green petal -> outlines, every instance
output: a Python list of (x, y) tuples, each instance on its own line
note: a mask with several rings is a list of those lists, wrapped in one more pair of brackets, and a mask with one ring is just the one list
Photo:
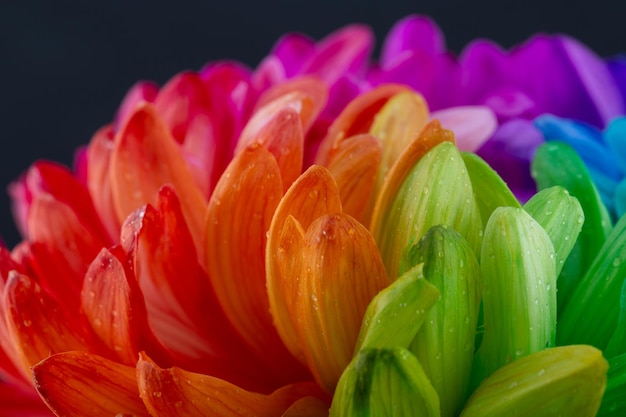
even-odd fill
[(483, 222), (485, 225), (495, 208), (503, 206), (521, 207), (520, 203), (496, 171), (491, 168), (484, 160), (477, 155), (473, 153), (462, 152), (461, 154), (467, 168)]
[(397, 346), (407, 348), (424, 321), (428, 312), (438, 299), (440, 294), (436, 287), (429, 283), (424, 277), (422, 271), (422, 265), (418, 265), (405, 273), (388, 287), (377, 294), (370, 303), (365, 313), (356, 346), (355, 352), (365, 348), (389, 348)]
[(422, 364), (427, 375), (438, 394), (441, 402), (441, 415), (445, 417), (457, 415), (468, 395), (469, 381), (474, 353), (474, 346), (481, 293), (481, 277), (477, 257), (462, 236), (451, 228), (444, 226), (435, 226), (415, 245), (408, 249), (406, 258), (412, 263), (424, 262), (424, 276), (441, 292), (441, 298), (427, 314), (427, 320), (417, 334), (410, 348)]
[(434, 147), (422, 157), (405, 178), (393, 201), (387, 218), (376, 220), (384, 224), (374, 224), (371, 229), (376, 231), (375, 238), (381, 251), (382, 258), (389, 275), (392, 279), (397, 277), (400, 260), (404, 250), (411, 241), (416, 242), (433, 226), (441, 224), (449, 225), (459, 232), (476, 252), (480, 249), (482, 233), (482, 223), (479, 210), (474, 196), (470, 179), (465, 165), (457, 148), (452, 143), (444, 142)]
[(388, 349), (367, 349), (361, 350), (341, 376), (334, 395), (330, 411), (330, 417), (395, 417), (400, 416), (413, 417), (439, 417), (439, 400), (435, 391), (418, 361), (408, 350), (398, 347)]
[(626, 279), (622, 285), (620, 296), (620, 309), (618, 315), (618, 319), (616, 328), (604, 352), (604, 353), (607, 358), (611, 358), (621, 354), (626, 353)]
[(557, 341), (559, 345), (579, 343), (589, 344), (604, 350), (617, 326), (620, 308), (620, 296), (623, 283), (626, 276), (626, 215), (618, 222), (598, 254), (594, 262), (576, 287), (568, 303), (559, 318)]
[(554, 344), (554, 337), (556, 325), (556, 278), (553, 246), (545, 230), (527, 213), (522, 209), (507, 207), (501, 207), (494, 211), (486, 226), (481, 256), (481, 265), (483, 280), (484, 333), (482, 343), (475, 357), (472, 382), (477, 383), (500, 367), (523, 356), (536, 352)]
[(517, 360), (499, 369), (483, 382), (468, 401), (460, 417), (508, 417), (512, 416), (523, 417), (550, 417), (557, 416), (590, 417), (596, 415), (606, 384), (607, 361), (602, 357), (602, 352), (592, 347), (584, 345), (573, 345), (542, 350)]
[[(536, 194), (524, 205), (524, 209), (546, 230), (553, 244), (555, 250), (556, 272), (558, 276), (577, 239), (584, 222), (584, 214), (581, 206), (577, 199), (573, 197), (563, 188), (559, 186), (555, 186), (541, 190)], [(562, 291), (562, 289), (559, 282), (559, 291)]]
[(623, 417), (626, 413), (626, 354), (622, 354), (608, 360), (609, 366), (607, 377), (607, 383), (605, 392), (596, 417)]
[(559, 276), (559, 291), (558, 296), (559, 314), (566, 305), (572, 289), (580, 280), (592, 263), (596, 255), (612, 229), (612, 223), (608, 212), (602, 201), (585, 165), (575, 150), (565, 143), (552, 141), (539, 147), (536, 152), (531, 167), (531, 173), (536, 182), (539, 189), (543, 189), (557, 185), (564, 187), (573, 197), (577, 198), (581, 205), (584, 213), (585, 219), (581, 232)]

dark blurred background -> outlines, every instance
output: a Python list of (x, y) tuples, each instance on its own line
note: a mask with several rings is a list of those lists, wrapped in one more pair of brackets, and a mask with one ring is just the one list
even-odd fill
[(626, 50), (626, 0), (569, 1), (529, 0), (524, 2), (467, 0), (384, 0), (314, 0), (308, 1), (284, 0), (269, 2), (236, 0), (226, 1), (179, 0), (174, 2), (119, 0), (98, 1), (3, 0), (0, 6), (0, 234), (10, 247), (18, 242), (19, 237), (13, 225), (6, 186), (37, 159), (53, 159), (69, 166), (76, 147), (87, 142), (95, 130), (110, 121), (125, 92), (136, 80), (147, 79), (162, 84), (177, 72), (186, 69), (198, 70), (209, 61), (221, 58), (235, 58), (253, 67), (267, 54), (278, 37), (287, 31), (300, 31), (318, 39), (348, 23), (365, 22), (373, 28), (380, 42), (393, 23), (408, 14), (417, 13), (431, 15), (445, 33), (449, 49), (458, 53), (470, 40), (479, 37), (492, 39), (507, 48), (521, 42), (536, 32), (567, 33), (584, 42), (602, 56), (610, 56)]

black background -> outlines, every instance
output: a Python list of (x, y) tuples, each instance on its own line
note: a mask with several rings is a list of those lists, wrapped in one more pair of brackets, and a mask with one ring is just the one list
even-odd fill
[(396, 20), (413, 13), (430, 15), (444, 31), (449, 49), (458, 53), (472, 38), (491, 38), (506, 48), (521, 42), (536, 32), (566, 33), (582, 41), (604, 57), (626, 51), (626, 1), (536, 1), (425, 0), (419, 1), (325, 0), (295, 1), (202, 1), (198, 0), (160, 1), (111, 0), (107, 1), (1, 0), (0, 7), (0, 234), (11, 247), (19, 240), (12, 221), (6, 187), (36, 159), (52, 159), (68, 165), (72, 163), (74, 148), (88, 141), (95, 130), (110, 121), (125, 92), (136, 80), (145, 79), (163, 83), (183, 69), (199, 70), (208, 61), (232, 57), (253, 67), (267, 54), (278, 37), (287, 31), (301, 31), (317, 39), (346, 24), (356, 22), (369, 23), (380, 41)]

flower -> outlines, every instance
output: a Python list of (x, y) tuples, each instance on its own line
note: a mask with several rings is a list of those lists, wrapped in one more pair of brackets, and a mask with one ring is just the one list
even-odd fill
[[(456, 61), (443, 51), (441, 35), (429, 20), (411, 16), (392, 29), (379, 64), (369, 65), (372, 37), (366, 26), (349, 26), (316, 43), (301, 35), (286, 35), (254, 72), (234, 62), (211, 63), (197, 73), (181, 72), (161, 88), (147, 82), (137, 83), (125, 97), (112, 123), (100, 129), (77, 155), (74, 171), (50, 162), (36, 162), (11, 188), (15, 217), (25, 240), (12, 250), (0, 247), (0, 333), (2, 390), (16, 394), (8, 412), (45, 412), (36, 394), (55, 415), (329, 415), (390, 414), (389, 398), (409, 412), (430, 415), (476, 415), (506, 380), (515, 398), (495, 403), (508, 414), (517, 410), (593, 414), (598, 410), (606, 386), (619, 406), (625, 304), (617, 299), (626, 222), (610, 223), (588, 177), (573, 185), (573, 172), (559, 169), (562, 159), (580, 165), (567, 149), (538, 148), (532, 172), (540, 189), (523, 207), (504, 181), (476, 152), (491, 136), (517, 135), (512, 126), (553, 106), (567, 113), (570, 100), (553, 101), (497, 71), (505, 81), (483, 85), (485, 95), (477, 99), (461, 88), (459, 95), (428, 90), (436, 73), (416, 72), (418, 81), (400, 79), (425, 59), (462, 88), (464, 76), (485, 76), (464, 60)], [(567, 87), (576, 86), (581, 102), (570, 110), (602, 119), (616, 110), (597, 101), (600, 77), (612, 77), (604, 65), (572, 39), (540, 37), (526, 48), (558, 53), (555, 66), (568, 75)], [(504, 58), (480, 43), (468, 56), (485, 54), (499, 62), (524, 62), (525, 48)], [(562, 88), (545, 77), (538, 85)], [(599, 78), (586, 76), (589, 68), (599, 71)], [(512, 92), (514, 105), (502, 105)], [(601, 329), (593, 337), (582, 330)], [(595, 241), (605, 245), (593, 251)]]

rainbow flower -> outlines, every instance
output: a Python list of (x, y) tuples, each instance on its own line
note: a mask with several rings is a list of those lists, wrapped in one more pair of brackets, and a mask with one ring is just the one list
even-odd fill
[[(626, 409), (624, 382), (626, 307), (623, 282), (626, 254), (626, 220), (612, 220), (579, 156), (564, 144), (527, 139), (525, 127), (538, 131), (531, 119), (546, 112), (602, 125), (624, 110), (618, 87), (618, 72), (571, 38), (538, 36), (508, 54), (483, 41), (470, 45), (458, 60), (445, 50), (440, 31), (426, 18), (412, 16), (397, 23), (385, 42), (379, 63), (370, 62), (373, 38), (367, 26), (351, 25), (318, 42), (298, 34), (285, 35), (255, 71), (233, 62), (214, 62), (197, 72), (181, 72), (162, 87), (140, 81), (126, 94), (112, 123), (101, 128), (78, 154), (73, 169), (40, 160), (10, 186), (15, 218), (24, 238), (14, 249), (0, 248), (0, 391), (3, 415), (107, 416), (111, 415), (164, 416), (197, 415), (324, 416), (401, 415), (455, 416), (512, 415), (609, 415)], [(505, 161), (507, 156), (488, 153), (502, 144), (517, 143), (528, 151), (519, 159), (524, 178), (532, 175), (539, 190), (531, 195), (504, 182), (521, 168), (493, 170), (487, 162)], [(538, 55), (546, 58), (545, 67), (530, 64)]]

